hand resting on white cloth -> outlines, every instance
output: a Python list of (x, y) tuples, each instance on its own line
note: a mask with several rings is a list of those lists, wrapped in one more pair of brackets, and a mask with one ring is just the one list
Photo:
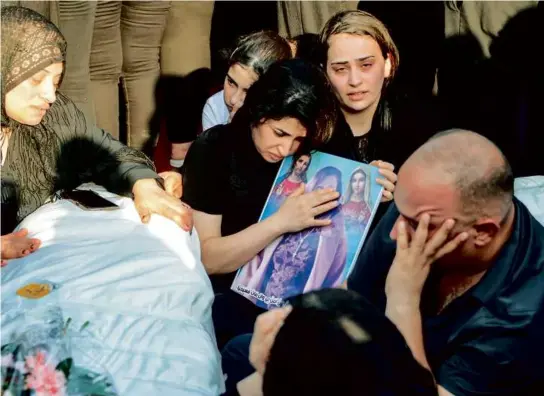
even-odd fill
[(200, 247), (196, 231), (189, 233), (182, 230), (172, 221), (156, 215), (152, 216), (148, 224), (142, 224), (131, 200), (114, 195), (97, 186), (91, 188), (104, 197), (120, 205), (120, 210), (100, 211), (85, 211), (65, 199), (46, 204), (25, 219), (18, 227), (29, 229), (29, 236), (39, 238), (42, 242), (41, 248), (29, 256), (10, 261), (7, 267), (2, 268), (2, 339), (7, 340), (12, 332), (17, 330), (20, 318), (11, 315), (20, 300), (16, 293), (19, 288), (35, 279), (42, 279), (59, 285), (58, 298), (65, 322), (70, 317), (72, 327), (77, 328), (88, 321), (83, 336), (71, 339), (74, 363), (85, 366), (86, 362), (106, 368), (113, 378), (117, 391), (123, 395), (219, 395), (224, 389), (220, 363), (211, 317), (213, 291), (200, 259)]

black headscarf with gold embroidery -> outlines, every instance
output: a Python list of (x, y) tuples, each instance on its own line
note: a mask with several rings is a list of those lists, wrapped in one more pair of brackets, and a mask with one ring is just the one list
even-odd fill
[(6, 114), (4, 107), (6, 94), (18, 85), (36, 73), (52, 64), (65, 61), (67, 43), (62, 34), (55, 25), (38, 13), (27, 8), (17, 6), (1, 7), (1, 46), (2, 50), (1, 63), (2, 116), (2, 125), (7, 125), (11, 123)]

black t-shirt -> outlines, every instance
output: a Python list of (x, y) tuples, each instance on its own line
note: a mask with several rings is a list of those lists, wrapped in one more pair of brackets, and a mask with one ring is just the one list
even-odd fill
[(323, 151), (356, 161), (369, 163), (376, 159), (392, 163), (395, 167), (396, 172), (408, 157), (420, 146), (434, 134), (449, 127), (445, 111), (435, 102), (418, 99), (391, 98), (381, 102), (374, 116), (370, 131), (362, 136), (355, 136), (342, 113), (339, 115), (333, 136), (326, 146)]
[[(479, 283), (451, 303), (439, 315), (425, 315), (426, 309), (422, 306), (424, 339), (426, 354), (438, 383), (454, 395), (511, 395), (544, 394), (543, 382), (544, 364), (544, 343), (541, 338), (544, 324), (544, 229), (519, 200), (515, 199), (515, 220), (513, 233), (501, 251), (496, 261)], [(362, 294), (380, 309), (386, 310), (385, 280), (395, 254), (395, 243), (388, 235), (400, 213), (392, 204), (363, 248), (348, 282), (348, 287)]]
[[(192, 145), (186, 157), (183, 167), (183, 200), (195, 210), (209, 214), (222, 216), (221, 235), (226, 236), (237, 233), (254, 224), (258, 221), (275, 178), (279, 169), (280, 164), (272, 164), (265, 161), (255, 148), (249, 128), (245, 130), (237, 130), (233, 124), (215, 126), (209, 129), (199, 136)], [(235, 274), (214, 277), (214, 287), (219, 288), (229, 288)]]
[(266, 162), (257, 151), (251, 139), (250, 131), (238, 131), (231, 124), (216, 126), (201, 134), (191, 147), (185, 160), (183, 168), (183, 200), (196, 210), (210, 214), (222, 215), (221, 234), (225, 236), (234, 234), (257, 222), (265, 203), (280, 165)]

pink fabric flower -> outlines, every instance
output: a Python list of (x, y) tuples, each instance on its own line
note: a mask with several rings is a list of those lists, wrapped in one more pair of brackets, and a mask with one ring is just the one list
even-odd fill
[(56, 370), (52, 365), (47, 363), (45, 353), (38, 351), (35, 356), (26, 356), (26, 363), (29, 373), (26, 379), (26, 388), (34, 390), (36, 396), (65, 396), (66, 394), (65, 389), (66, 379), (63, 373)]
[(45, 365), (46, 363), (46, 356), (44, 352), (42, 351), (38, 351), (35, 356), (30, 355), (25, 358), (27, 367), (31, 370)]

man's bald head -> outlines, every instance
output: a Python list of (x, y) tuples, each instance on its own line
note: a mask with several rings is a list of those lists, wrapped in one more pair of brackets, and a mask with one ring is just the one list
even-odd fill
[(402, 173), (411, 172), (417, 172), (418, 176), (423, 177), (431, 182), (451, 185), (459, 195), (462, 213), (469, 216), (505, 216), (511, 206), (513, 197), (513, 176), (511, 168), (508, 162), (496, 145), (486, 138), (476, 133), (467, 130), (453, 129), (435, 135), (410, 156), (399, 172), (399, 182)]

